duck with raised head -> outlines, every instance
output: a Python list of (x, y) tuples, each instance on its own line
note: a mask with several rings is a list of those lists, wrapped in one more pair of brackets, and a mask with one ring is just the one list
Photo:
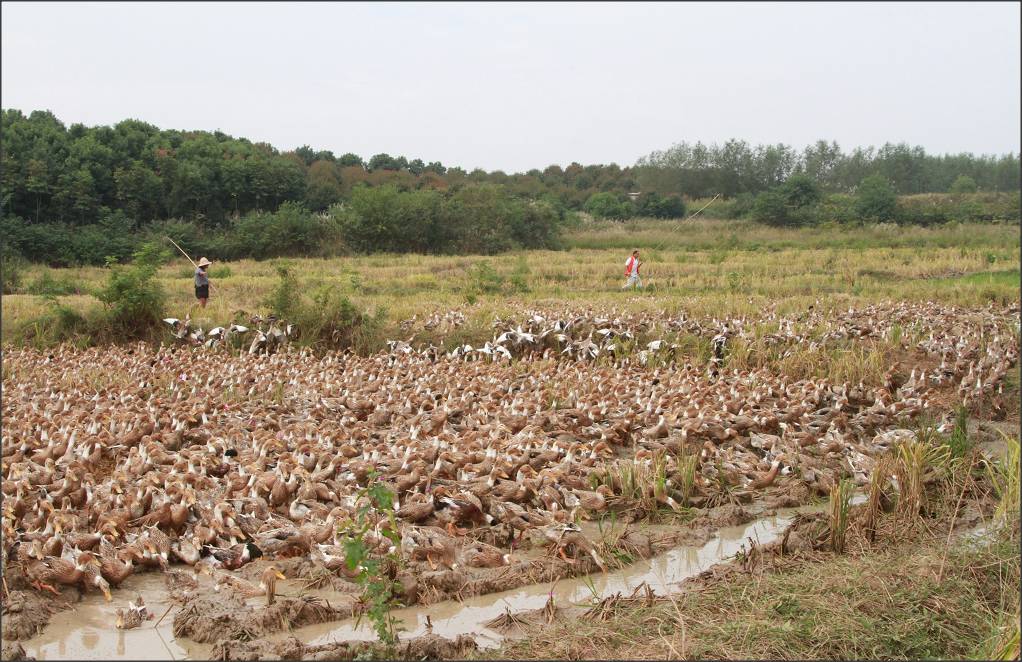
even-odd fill
[(276, 592), (276, 583), (278, 579), (286, 579), (285, 575), (280, 572), (275, 566), (270, 565), (261, 573), (259, 583), (257, 584), (226, 574), (217, 579), (218, 586), (228, 586), (246, 597), (258, 597), (265, 596), (269, 607), (274, 604)]

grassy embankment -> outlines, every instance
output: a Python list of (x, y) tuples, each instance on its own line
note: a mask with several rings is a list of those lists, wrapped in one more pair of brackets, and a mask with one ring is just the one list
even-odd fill
[[(918, 516), (906, 511), (900, 502), (892, 514), (878, 512), (875, 538), (870, 539), (863, 524), (870, 502), (852, 509), (844, 554), (816, 545), (814, 549), (752, 548), (731, 562), (682, 585), (680, 593), (653, 598), (621, 596), (595, 601), (581, 617), (567, 616), (548, 625), (531, 625), (521, 636), (482, 656), (504, 659), (936, 659), (952, 658), (1019, 659), (1019, 449), (1017, 436), (1006, 456), (990, 463), (969, 452), (945, 466), (943, 479), (929, 482), (927, 504)], [(986, 516), (975, 535), (965, 534), (982, 513)]]

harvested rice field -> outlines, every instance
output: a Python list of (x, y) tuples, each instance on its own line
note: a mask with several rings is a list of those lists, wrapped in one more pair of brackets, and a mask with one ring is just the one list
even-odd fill
[[(268, 264), (231, 265), (222, 296), (209, 311), (181, 311), (156, 339), (111, 344), (6, 342), (3, 355), (3, 658), (69, 659), (650, 658), (1018, 657), (1018, 541), (1019, 309), (1016, 228), (1015, 257), (1003, 256), (1014, 281), (968, 279), (991, 270), (986, 249), (902, 248), (786, 248), (784, 252), (694, 252), (661, 270), (673, 280), (639, 293), (619, 292), (613, 250), (567, 253), (580, 293), (558, 301), (555, 252), (494, 262), (498, 275), (518, 262), (548, 270), (528, 291), (443, 288), (438, 296), (402, 293), (413, 272), (390, 271), (385, 257), (362, 258), (349, 285), (391, 300), (375, 341), (338, 350), (307, 342), (297, 321), (271, 317), (246, 288), (273, 288), (245, 275)], [(453, 258), (399, 258), (441, 282), (473, 277)], [(4, 299), (4, 311), (26, 316), (37, 301)], [(598, 277), (596, 252), (611, 265)], [(791, 265), (818, 264), (800, 276)]]

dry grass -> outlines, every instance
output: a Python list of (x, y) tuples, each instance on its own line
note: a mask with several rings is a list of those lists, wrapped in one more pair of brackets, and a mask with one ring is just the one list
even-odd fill
[[(930, 300), (973, 306), (986, 301), (1008, 302), (1019, 300), (1018, 226), (981, 224), (954, 229), (900, 228), (894, 231), (871, 228), (840, 230), (781, 230), (737, 222), (698, 221), (681, 225), (670, 222), (602, 225), (586, 228), (570, 238), (570, 251), (532, 251), (496, 256), (363, 255), (344, 258), (291, 260), (305, 291), (329, 285), (365, 310), (385, 309), (392, 337), (400, 336), (396, 323), (413, 315), (425, 316), (437, 311), (462, 310), (468, 318), (465, 330), (484, 329), (512, 303), (539, 304), (561, 302), (638, 309), (684, 310), (691, 315), (751, 315), (773, 306), (778, 314), (803, 311), (819, 299), (848, 306), (879, 300)], [(158, 279), (170, 296), (168, 314), (182, 319), (189, 311), (198, 325), (206, 328), (232, 320), (236, 311), (265, 312), (263, 302), (277, 281), (274, 262), (241, 261), (230, 263), (219, 279), (214, 272), (212, 299), (204, 311), (196, 305), (182, 259), (161, 268)], [(645, 255), (645, 292), (621, 292), (621, 248), (604, 238), (608, 234), (639, 245), (663, 245)], [(12, 340), (15, 326), (46, 311), (42, 296), (15, 294), (2, 297), (3, 339)], [(500, 292), (478, 294), (475, 303), (467, 303), (473, 287), (471, 269), (485, 262), (506, 280)], [(101, 286), (108, 272), (102, 267), (62, 269), (58, 275), (89, 292)], [(81, 312), (100, 305), (91, 295), (58, 296), (61, 303)], [(805, 356), (786, 358), (788, 370), (820, 372), (826, 367)], [(508, 281), (524, 262), (528, 292), (515, 291)], [(864, 357), (847, 355), (845, 368), (850, 380)], [(25, 282), (37, 280), (48, 268), (36, 265), (26, 269)], [(865, 358), (876, 363), (884, 359), (883, 348), (874, 348)]]

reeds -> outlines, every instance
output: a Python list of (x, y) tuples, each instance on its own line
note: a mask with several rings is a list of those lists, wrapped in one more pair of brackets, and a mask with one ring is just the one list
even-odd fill
[(830, 542), (832, 551), (839, 554), (844, 553), (851, 497), (854, 490), (854, 483), (847, 479), (842, 479), (830, 492)]
[(995, 514), (995, 519), (999, 521), (1017, 521), (1020, 513), (1020, 458), (1020, 444), (1018, 438), (1013, 438), (1001, 432), (1002, 437), (1007, 445), (1007, 452), (1004, 458), (987, 464), (987, 471), (996, 494), (999, 500)]
[(895, 473), (899, 491), (899, 509), (914, 518), (921, 514), (926, 505), (926, 497), (924, 481), (928, 469), (941, 469), (946, 465), (950, 457), (950, 447), (944, 444), (934, 445), (926, 442), (927, 435), (923, 432), (920, 436), (921, 440), (905, 442), (898, 447), (898, 461)]
[(863, 529), (871, 543), (875, 540), (880, 515), (885, 509), (885, 503), (889, 500), (886, 492), (891, 476), (895, 469), (895, 460), (891, 457), (886, 455), (877, 461), (869, 479), (867, 500), (863, 514)]

